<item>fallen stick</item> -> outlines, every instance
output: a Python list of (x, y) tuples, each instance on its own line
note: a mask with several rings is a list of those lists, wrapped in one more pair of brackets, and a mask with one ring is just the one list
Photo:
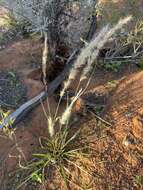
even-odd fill
[(78, 52), (78, 50), (75, 50), (69, 58), (66, 63), (66, 65), (64, 69), (59, 76), (55, 77), (57, 78), (49, 84), (47, 91), (44, 91), (42, 92), (38, 95), (28, 101), (22, 105), (15, 111), (9, 115), (9, 116), (4, 119), (0, 125), (0, 129), (11, 124), (12, 122), (12, 126), (16, 125), (17, 123), (21, 121), (24, 116), (36, 106), (38, 105), (49, 96), (53, 94), (58, 87), (66, 77), (69, 71), (73, 64), (73, 62)]
[[(77, 54), (79, 53), (79, 49), (76, 49), (69, 58), (66, 63), (66, 65), (64, 69), (59, 76), (57, 76), (55, 80), (50, 83), (46, 91), (41, 92), (40, 94), (28, 101), (22, 105), (15, 111), (9, 115), (9, 116), (4, 119), (0, 125), (0, 129), (1, 129), (5, 126), (7, 126), (11, 125), (11, 127), (15, 126), (18, 123), (24, 118), (26, 114), (30, 112), (35, 106), (37, 106), (44, 100), (49, 96), (53, 94), (66, 77), (68, 74), (73, 64)], [(96, 29), (96, 18), (95, 14), (92, 18), (92, 20), (90, 28), (86, 38), (87, 41), (91, 40), (93, 36)], [(94, 9), (96, 7), (93, 7), (93, 11)], [(11, 124), (12, 122), (12, 126)]]

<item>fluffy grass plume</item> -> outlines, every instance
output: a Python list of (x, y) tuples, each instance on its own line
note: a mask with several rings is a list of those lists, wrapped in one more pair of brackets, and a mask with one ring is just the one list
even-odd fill
[(53, 137), (55, 133), (54, 126), (55, 126), (55, 122), (53, 121), (52, 117), (48, 117), (47, 121), (48, 125), (48, 131), (50, 135), (50, 137)]
[(62, 125), (66, 125), (68, 122), (70, 118), (72, 110), (74, 104), (81, 95), (82, 93), (82, 89), (80, 90), (79, 91), (73, 99), (69, 106), (67, 106), (66, 110), (65, 110), (60, 119), (60, 124)]
[(72, 69), (71, 70), (68, 78), (66, 82), (65, 80), (64, 86), (61, 92), (61, 95), (62, 97), (65, 91), (69, 86), (71, 82), (71, 80), (75, 79), (76, 76), (78, 72), (79, 68), (85, 66), (82, 73), (80, 81), (81, 80), (83, 80), (86, 76), (89, 71), (90, 71), (92, 64), (96, 59), (99, 53), (99, 52), (112, 36), (116, 31), (120, 29), (131, 20), (132, 16), (129, 16), (125, 18), (120, 20), (114, 27), (110, 29), (108, 25), (103, 28), (99, 33), (99, 34), (92, 39), (91, 42), (82, 49), (81, 52), (77, 58), (77, 59)]

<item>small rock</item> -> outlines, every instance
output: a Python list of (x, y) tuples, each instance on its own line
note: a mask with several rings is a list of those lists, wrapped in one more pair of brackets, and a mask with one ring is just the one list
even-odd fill
[(123, 140), (122, 144), (126, 146), (133, 145), (136, 143), (134, 138), (128, 135), (129, 136), (126, 136)]

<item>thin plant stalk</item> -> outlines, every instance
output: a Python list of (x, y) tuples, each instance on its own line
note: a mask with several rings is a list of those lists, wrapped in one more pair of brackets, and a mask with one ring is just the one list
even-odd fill
[(49, 115), (51, 118), (51, 111), (49, 103), (49, 98), (47, 98), (47, 103)]
[(47, 71), (48, 57), (48, 39), (47, 32), (44, 31), (44, 46), (42, 60), (42, 67), (43, 81), (45, 88), (46, 91), (47, 89), (47, 78), (46, 80), (47, 75)]

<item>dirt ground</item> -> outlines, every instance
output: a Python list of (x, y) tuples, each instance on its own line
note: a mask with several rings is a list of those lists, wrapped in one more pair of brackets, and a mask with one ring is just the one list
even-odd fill
[[(71, 189), (95, 189), (99, 190), (114, 189), (136, 189), (138, 190), (143, 188), (142, 183), (143, 162), (142, 157), (143, 151), (142, 140), (143, 134), (142, 113), (143, 115), (142, 104), (143, 72), (133, 64), (127, 64), (122, 66), (118, 72), (109, 71), (100, 68), (96, 70), (89, 86), (83, 97), (87, 100), (104, 107), (103, 111), (100, 113), (101, 117), (113, 124), (109, 126), (103, 123), (94, 116), (95, 112), (91, 110), (80, 111), (80, 114), (75, 114), (75, 116), (78, 121), (73, 125), (73, 130), (81, 127), (82, 131), (82, 139), (87, 139), (92, 149), (92, 153), (91, 157), (83, 161), (84, 166), (92, 174), (92, 177), (84, 173), (77, 170), (73, 170), (72, 173), (74, 183), (69, 184)], [(0, 171), (1, 187), (6, 190), (11, 189), (15, 190), (15, 185), (21, 180), (18, 172), (10, 174), (11, 171), (17, 171), (17, 165), (19, 159), (29, 160), (32, 156), (32, 152), (36, 152), (39, 146), (38, 137), (47, 135), (46, 120), (41, 106), (37, 106), (24, 120), (16, 126), (15, 137), (18, 147), (16, 147), (15, 142), (4, 137), (1, 132), (2, 137), (0, 139)], [(2, 51), (0, 55), (0, 61), (1, 69), (5, 71), (13, 69), (21, 76), (20, 80), (27, 89), (27, 100), (38, 94), (44, 87), (40, 81), (40, 74), (39, 63), (35, 61), (41, 52), (39, 50), (41, 46), (40, 42), (28, 40), (23, 40), (23, 41), (15, 43), (7, 49)], [(47, 189), (65, 189), (64, 185), (59, 178), (59, 176), (55, 172), (46, 184)], [(57, 104), (57, 99), (53, 96), (48, 99), (50, 103), (53, 112), (54, 114)], [(77, 84), (77, 78), (70, 87), (72, 92)], [(62, 113), (65, 108), (64, 104), (62, 104), (59, 109), (59, 113)], [(30, 190), (43, 187), (33, 186), (24, 188)], [(47, 101), (45, 101), (44, 105), (47, 109)], [(81, 86), (85, 85), (86, 81), (85, 80)]]
[[(82, 159), (77, 161), (89, 174), (80, 171), (76, 168), (71, 168), (71, 177), (73, 182), (69, 184), (69, 189), (74, 190), (142, 190), (143, 188), (143, 102), (143, 98), (142, 94), (143, 88), (143, 71), (137, 67), (134, 63), (128, 63), (121, 66), (117, 72), (109, 71), (107, 69), (98, 67), (95, 72), (87, 89), (82, 98), (97, 106), (95, 109), (89, 109), (83, 104), (83, 110), (77, 104), (73, 110), (73, 118), (76, 122), (72, 126), (72, 131), (75, 131), (81, 127), (81, 138), (75, 144), (82, 143), (82, 141), (87, 141), (91, 149), (91, 155), (87, 158)], [(47, 122), (41, 105), (36, 108), (20, 123), (16, 127), (14, 141), (8, 138), (0, 131), (0, 189), (5, 190), (16, 190), (17, 184), (21, 183), (24, 176), (18, 169), (19, 160), (26, 162), (33, 157), (31, 155), (39, 150), (39, 136), (47, 136)], [(0, 51), (0, 71), (7, 73), (11, 71), (16, 72), (20, 82), (26, 90), (24, 94), (26, 93), (26, 99), (30, 99), (39, 93), (44, 89), (41, 79), (41, 64), (42, 44), (38, 39), (32, 40), (26, 39), (10, 44), (7, 48)], [(142, 8), (143, 0), (136, 1), (132, 0), (119, 1), (115, 0), (99, 0), (98, 25), (99, 29), (106, 23), (115, 23), (120, 18), (131, 13), (135, 19), (142, 18)], [(43, 186), (33, 183), (29, 185), (21, 187), (20, 190), (53, 190), (57, 189), (62, 190), (66, 190), (65, 185), (57, 173), (51, 170), (48, 179)], [(48, 110), (48, 103), (49, 101), (52, 113), (54, 115), (57, 105), (57, 96), (55, 94), (43, 103), (46, 110)], [(70, 91), (73, 92), (78, 84), (78, 78), (70, 85)], [(65, 110), (65, 102), (62, 102), (59, 109), (59, 115)], [(83, 81), (81, 86), (85, 86), (87, 81)], [(96, 118), (98, 112), (100, 119)], [(12, 112), (15, 108), (9, 108)], [(109, 124), (104, 123), (106, 120)], [(101, 122), (102, 117), (103, 121)]]

